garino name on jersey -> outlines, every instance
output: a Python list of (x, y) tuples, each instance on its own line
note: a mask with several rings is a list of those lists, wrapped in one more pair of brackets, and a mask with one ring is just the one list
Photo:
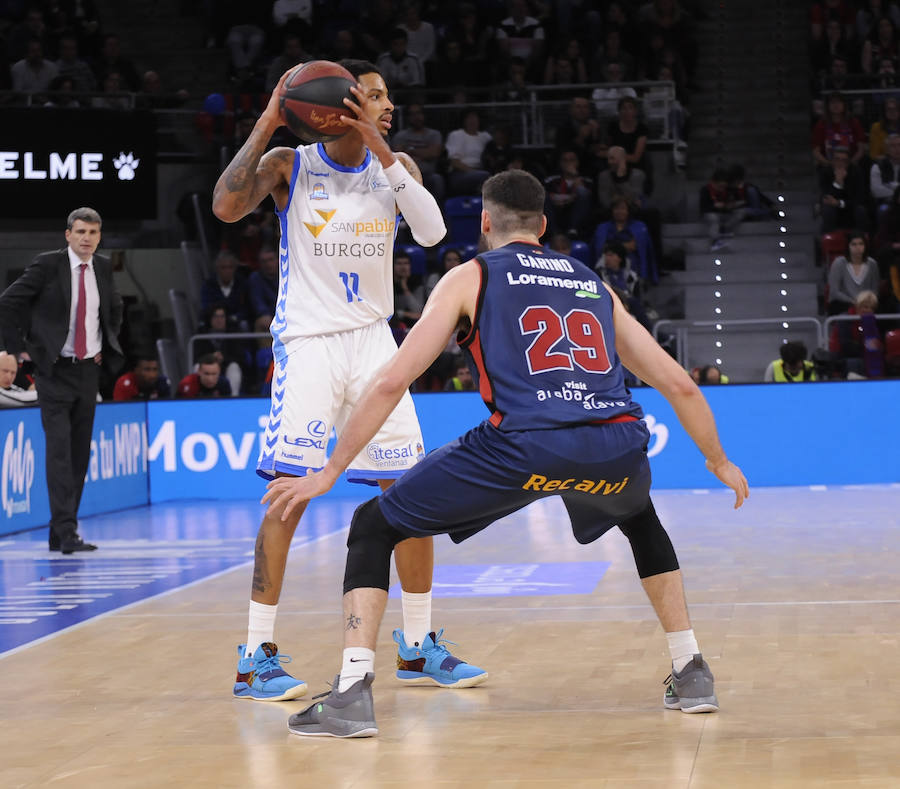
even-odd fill
[[(534, 285), (563, 288), (576, 291), (576, 295), (598, 296), (598, 282), (594, 280), (584, 280), (527, 272), (517, 274), (507, 271), (507, 281), (509, 285)], [(569, 274), (574, 274), (575, 270), (570, 260), (565, 258), (534, 256), (522, 253), (516, 253), (516, 257), (522, 267), (532, 269)]]

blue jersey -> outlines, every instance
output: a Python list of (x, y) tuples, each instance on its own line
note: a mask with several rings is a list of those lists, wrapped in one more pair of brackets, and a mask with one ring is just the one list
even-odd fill
[(517, 242), (483, 253), (476, 258), (481, 270), (481, 283), (472, 328), (460, 344), (478, 377), (479, 392), (492, 413), (490, 423), (504, 431), (553, 428), (599, 421), (642, 418), (642, 411), (625, 386), (623, 369), (615, 350), (613, 303), (599, 276), (576, 259), (523, 242)]

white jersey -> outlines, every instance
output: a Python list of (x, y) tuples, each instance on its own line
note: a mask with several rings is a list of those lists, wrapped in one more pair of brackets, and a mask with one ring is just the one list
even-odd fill
[(378, 159), (367, 150), (364, 162), (359, 167), (349, 168), (332, 161), (321, 143), (297, 147), (287, 208), (277, 212), (281, 225), (279, 292), (275, 315), (271, 328), (276, 358), (289, 353), (306, 337), (336, 333), (363, 327), (393, 314), (392, 256), (397, 216), (393, 191)]

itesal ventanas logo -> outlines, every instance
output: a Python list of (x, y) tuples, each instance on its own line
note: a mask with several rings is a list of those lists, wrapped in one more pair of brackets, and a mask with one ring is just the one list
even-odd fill
[(30, 438), (26, 439), (24, 435), (24, 422), (19, 422), (17, 429), (8, 432), (3, 447), (2, 468), (0, 468), (0, 503), (7, 518), (16, 514), (30, 511), (30, 495), (35, 473), (35, 458)]

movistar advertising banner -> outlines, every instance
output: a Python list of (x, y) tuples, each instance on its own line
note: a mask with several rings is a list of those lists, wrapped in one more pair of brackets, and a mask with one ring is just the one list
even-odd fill
[[(720, 438), (730, 458), (741, 467), (752, 486), (774, 486), (827, 484), (834, 485), (900, 482), (900, 465), (897, 461), (900, 444), (900, 380), (708, 386), (702, 389), (715, 415)], [(656, 390), (636, 389), (632, 395), (643, 405), (652, 438), (649, 448), (654, 488), (710, 488), (721, 484), (705, 469), (702, 456), (682, 428), (667, 401)]]
[[(743, 468), (752, 486), (878, 483), (900, 481), (900, 466), (896, 461), (900, 437), (900, 381), (849, 382), (770, 385), (730, 385), (703, 388), (715, 414), (721, 440), (731, 458)], [(265, 483), (254, 474), (268, 412), (268, 400), (220, 400), (203, 402), (150, 402), (149, 449), (152, 500), (157, 501), (179, 498), (251, 498), (261, 496)], [(639, 387), (632, 394), (643, 407), (652, 439), (648, 448), (656, 488), (705, 488), (720, 485), (705, 468), (702, 456), (681, 427), (670, 405), (654, 390)], [(487, 410), (476, 393), (418, 394), (414, 399), (428, 451), (455, 438), (488, 416)], [(366, 495), (367, 487), (343, 482), (334, 488), (335, 495)], [(847, 448), (861, 448), (849, 459)], [(851, 403), (852, 418), (842, 418)], [(866, 436), (863, 451), (860, 436)]]
[[(716, 416), (720, 437), (730, 457), (742, 467), (752, 486), (885, 483), (900, 482), (897, 448), (900, 442), (900, 381), (732, 385), (703, 388)], [(264, 435), (270, 402), (263, 399), (223, 399), (210, 401), (154, 401), (147, 404), (105, 404), (98, 406), (91, 456), (81, 513), (86, 515), (159, 501), (183, 499), (259, 499), (266, 483), (254, 473)], [(44, 437), (37, 408), (0, 411), (0, 506), (0, 534), (42, 524), (49, 520), (44, 471)], [(667, 402), (653, 389), (637, 389), (632, 394), (643, 407), (651, 438), (648, 449), (656, 488), (710, 488), (720, 484), (705, 469), (702, 456), (688, 437)], [(435, 449), (484, 419), (488, 412), (476, 393), (419, 394), (414, 398), (427, 450)], [(341, 481), (330, 495), (363, 496), (376, 493), (376, 488)]]
[[(259, 499), (265, 491), (266, 481), (255, 473), (258, 458), (265, 439), (265, 430), (269, 413), (269, 399), (233, 399), (227, 398), (201, 401), (153, 401), (148, 404), (148, 454), (151, 476), (150, 495), (153, 502), (190, 498), (227, 499)], [(333, 491), (340, 495), (359, 495), (376, 489), (341, 481)]]
[[(153, 401), (148, 404), (149, 422), (149, 440), (148, 451), (151, 479), (151, 500), (155, 502), (186, 498), (238, 499), (259, 498), (265, 491), (266, 481), (255, 473), (258, 458), (265, 441), (265, 430), (269, 413), (269, 401), (262, 399), (217, 399), (204, 401)], [(489, 413), (477, 395), (466, 393), (437, 393), (414, 397), (427, 449), (434, 449), (459, 435), (485, 418)], [(355, 496), (376, 495), (377, 487), (347, 482), (343, 479), (332, 489), (332, 495)], [(333, 432), (327, 442), (327, 452), (332, 450), (335, 440)], [(377, 451), (377, 444), (370, 444), (370, 451)]]
[[(148, 503), (148, 479), (145, 404), (98, 404), (94, 424), (90, 459), (80, 511), (83, 516), (141, 505)], [(50, 517), (45, 474), (45, 439), (38, 408), (0, 410), (0, 503), (0, 534), (7, 533), (48, 523)]]

